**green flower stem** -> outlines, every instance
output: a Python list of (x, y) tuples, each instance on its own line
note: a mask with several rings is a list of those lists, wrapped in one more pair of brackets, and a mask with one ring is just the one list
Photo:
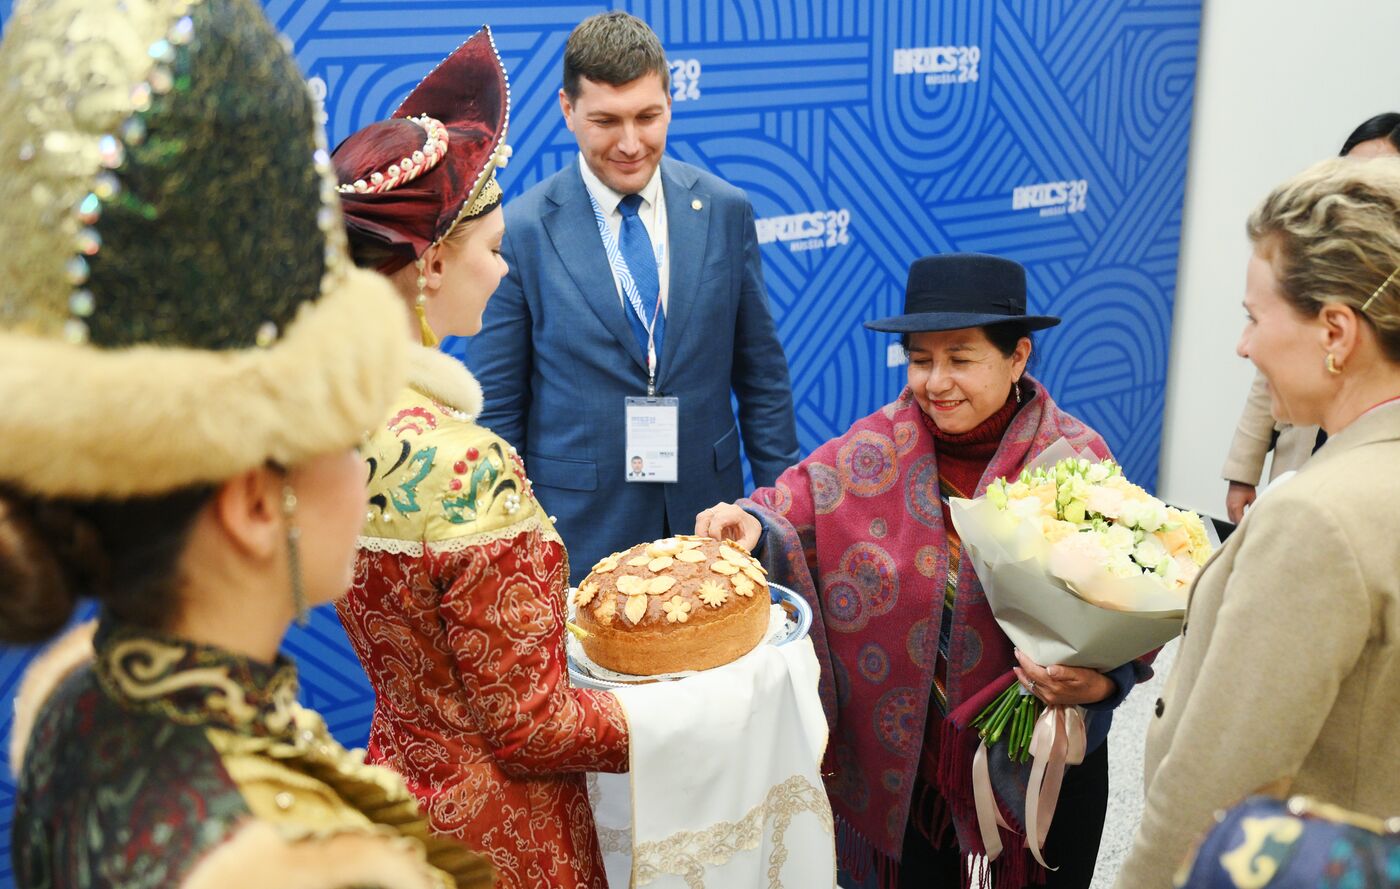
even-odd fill
[(1024, 763), (1029, 757), (1029, 748), (1039, 707), (1038, 701), (1032, 696), (1027, 696), (1024, 711), (1024, 715), (1021, 734), (1018, 740), (1019, 761)]
[(1023, 704), (1021, 708), (1021, 721), (1014, 749), (1017, 761), (1023, 762), (1027, 751), (1031, 728), (1033, 727), (1035, 715), (1035, 699), (1031, 696), (1026, 696), (1023, 700)]
[(975, 719), (973, 724), (981, 729), (984, 739), (989, 730), (995, 725), (998, 720), (1014, 701), (1004, 691)]
[(1014, 714), (1015, 710), (1015, 706), (1013, 701), (1008, 700), (1002, 707), (994, 719), (991, 727), (993, 732), (992, 743), (995, 743), (1002, 735), (1009, 721)]
[(988, 746), (993, 746), (1005, 736), (1007, 742), (1008, 758), (1016, 762), (1024, 762), (1030, 759), (1029, 748), (1033, 737), (1036, 721), (1044, 709), (1044, 704), (1035, 696), (1022, 693), (1020, 685), (1016, 683), (1006, 689), (973, 720), (973, 726)]
[(990, 746), (994, 745), (1004, 737), (1007, 741), (1008, 757), (1014, 762), (1025, 762), (1030, 758), (1029, 749), (1034, 733), (1035, 723), (1045, 706), (1036, 697), (1022, 693), (1019, 684), (1011, 686), (996, 698), (972, 723), (983, 740)]

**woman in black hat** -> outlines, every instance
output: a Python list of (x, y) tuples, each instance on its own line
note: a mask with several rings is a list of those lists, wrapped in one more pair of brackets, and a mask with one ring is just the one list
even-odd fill
[[(697, 533), (740, 540), (764, 561), (774, 579), (806, 595), (816, 614), (812, 637), (824, 666), (821, 692), (832, 732), (824, 771), (838, 824), (838, 852), (843, 867), (858, 881), (875, 868), (881, 887), (965, 884), (970, 860), (983, 852), (969, 776), (977, 738), (969, 723), (1013, 678), (1049, 704), (1081, 705), (1091, 710), (1088, 757), (1069, 773), (1045, 848), (1050, 887), (1087, 887), (1092, 877), (1107, 800), (1106, 736), (1111, 712), (1146, 671), (1134, 663), (1109, 672), (1035, 664), (1017, 652), (996, 622), (948, 516), (948, 497), (979, 497), (993, 478), (1013, 476), (1059, 439), (1107, 457), (1104, 439), (1058, 407), (1026, 370), (1034, 331), (1055, 325), (1059, 318), (1026, 314), (1025, 269), (1009, 260), (972, 253), (920, 258), (910, 269), (903, 315), (866, 323), (871, 329), (901, 334), (909, 358), (907, 387), (896, 401), (863, 419), (746, 501), (715, 506), (697, 516)], [(1007, 824), (992, 875), (997, 889), (1017, 889), (1037, 875), (1019, 832), (1027, 769), (993, 756), (992, 779)]]

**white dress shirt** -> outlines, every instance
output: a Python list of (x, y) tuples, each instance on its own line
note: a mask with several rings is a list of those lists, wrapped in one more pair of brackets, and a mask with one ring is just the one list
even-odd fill
[[(659, 281), (659, 297), (663, 312), (667, 310), (669, 287), (669, 239), (666, 210), (659, 163), (651, 178), (639, 193), (642, 199), (638, 214), (649, 236), (656, 256)], [(580, 152), (579, 165), (584, 184), (601, 210), (614, 237), (619, 237), (622, 215), (619, 205), (625, 195), (604, 184), (592, 171)], [(615, 277), (615, 285), (619, 298), (628, 312), (632, 310), (625, 302), (620, 284)]]

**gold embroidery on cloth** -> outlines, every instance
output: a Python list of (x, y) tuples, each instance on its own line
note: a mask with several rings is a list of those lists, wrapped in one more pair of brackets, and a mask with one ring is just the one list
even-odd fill
[[(81, 226), (70, 212), (94, 187), (96, 177), (103, 171), (103, 134), (113, 134), (135, 108), (131, 93), (158, 64), (147, 51), (191, 5), (187, 0), (144, 0), (127, 4), (91, 4), (83, 0), (17, 3), (13, 18), (34, 22), (24, 33), (28, 42), (5, 54), (0, 78), (7, 86), (0, 93), (0, 113), (8, 123), (0, 129), (0, 193), (5, 200), (31, 203), (36, 224), (6, 231), (8, 257), (51, 256), (48, 263), (0, 261), (7, 292), (0, 300), (0, 320), (22, 332), (58, 337), (68, 316), (68, 298), (73, 289), (64, 269)], [(30, 167), (22, 177), (17, 174), (16, 164)], [(16, 301), (6, 298), (13, 293), (32, 297)], [(38, 294), (53, 294), (50, 300), (31, 298)]]
[(497, 179), (493, 176), (485, 182), (475, 198), (466, 206), (463, 216), (465, 218), (473, 218), (481, 214), (485, 208), (501, 201), (503, 194)]
[[(601, 852), (605, 855), (616, 853), (630, 854), (632, 847), (632, 833), (630, 829), (626, 830), (605, 827), (595, 821), (595, 831), (597, 835)], [(589, 772), (586, 777), (587, 796), (595, 809), (601, 796), (597, 773)]]
[[(202, 688), (210, 690), (202, 702), (210, 711), (226, 713), (241, 725), (250, 725), (259, 717), (259, 709), (249, 702), (244, 688), (230, 675), (227, 667), (215, 666), (185, 669), (167, 676), (169, 670), (185, 656), (186, 649), (147, 638), (134, 638), (115, 643), (106, 657), (112, 679), (123, 694), (135, 701), (156, 702), (169, 717), (184, 721), (183, 714), (166, 701), (159, 700), (181, 691)], [(263, 718), (271, 731), (280, 733), (290, 724), (295, 698), (295, 683), (282, 682), (272, 690), (273, 711)]]
[[(637, 844), (633, 850), (633, 871), (636, 885), (641, 886), (665, 874), (683, 877), (689, 889), (703, 889), (705, 868), (724, 864), (740, 852), (758, 848), (764, 837), (766, 826), (771, 820), (771, 851), (767, 873), (769, 889), (782, 889), (781, 869), (790, 854), (784, 842), (786, 830), (795, 816), (807, 812), (815, 814), (827, 832), (834, 830), (833, 815), (826, 793), (801, 775), (795, 775), (770, 789), (764, 800), (738, 821), (718, 823), (702, 830), (678, 833), (664, 840)], [(598, 833), (604, 852), (626, 852), (630, 841), (630, 832), (599, 828)]]
[[(7, 229), (6, 249), (0, 257), (0, 279), (7, 283), (0, 297), (0, 325), (22, 333), (58, 339), (75, 319), (70, 311), (70, 299), (77, 291), (71, 262), (82, 258), (73, 246), (86, 224), (78, 208), (89, 194), (107, 201), (121, 191), (120, 173), (129, 136), (125, 125), (170, 91), (172, 42), (181, 22), (201, 0), (134, 0), (113, 4), (97, 4), (84, 0), (16, 2), (6, 34), (17, 46), (0, 58), (0, 118), (8, 122), (0, 128), (0, 201), (30, 204), (35, 224)], [(342, 286), (348, 266), (348, 243), (336, 194), (334, 171), (328, 160), (315, 166), (321, 181), (327, 261), (321, 283), (322, 294)], [(328, 151), (323, 127), (316, 125), (307, 135), (308, 151)], [(50, 261), (28, 261), (41, 255)]]
[(347, 751), (332, 738), (319, 714), (294, 704), (292, 714), (295, 730), (292, 741), (247, 736), (214, 728), (205, 733), (246, 797), (255, 815), (276, 824), (293, 838), (321, 838), (343, 831), (362, 831), (417, 840), (426, 850), (423, 867), (441, 886), (462, 889), (489, 889), (495, 878), (487, 860), (455, 841), (433, 835), (402, 779), (390, 769), (363, 763), (363, 751)]
[(516, 534), (526, 521), (537, 516), (548, 537), (556, 532), (534, 496), (521, 459), (503, 439), (476, 423), (454, 417), (439, 401), (407, 387), (392, 406), (388, 423), (376, 430), (363, 452), (370, 470), (369, 509), (360, 544), (371, 551), (417, 556), (427, 552), (453, 552)]

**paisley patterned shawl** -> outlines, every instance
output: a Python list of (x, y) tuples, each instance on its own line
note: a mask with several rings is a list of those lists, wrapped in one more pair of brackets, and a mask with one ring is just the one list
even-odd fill
[[(808, 598), (815, 614), (812, 637), (823, 666), (820, 692), (832, 732), (824, 771), (838, 824), (838, 849), (843, 866), (859, 876), (872, 865), (880, 866), (888, 883), (900, 857), (929, 710), (949, 559), (934, 441), (908, 388), (895, 402), (864, 418), (741, 504), (759, 517), (767, 533), (762, 558), (772, 577)], [(996, 623), (969, 559), (959, 565), (947, 680), (950, 715), (960, 720), (960, 707), (1005, 688), (1013, 660), (1012, 645)], [(1014, 475), (1058, 439), (1107, 457), (1107, 445), (1097, 433), (1057, 407), (1042, 387), (1026, 376), (1021, 384), (1029, 399), (1013, 418), (975, 493), (980, 496), (993, 479)], [(962, 850), (981, 850), (972, 811), (949, 799)], [(992, 776), (1005, 810), (1024, 797), (1025, 776), (1010, 772)], [(1020, 841), (1007, 842), (1006, 865), (1020, 865)], [(1015, 826), (1014, 811), (1003, 811)]]

